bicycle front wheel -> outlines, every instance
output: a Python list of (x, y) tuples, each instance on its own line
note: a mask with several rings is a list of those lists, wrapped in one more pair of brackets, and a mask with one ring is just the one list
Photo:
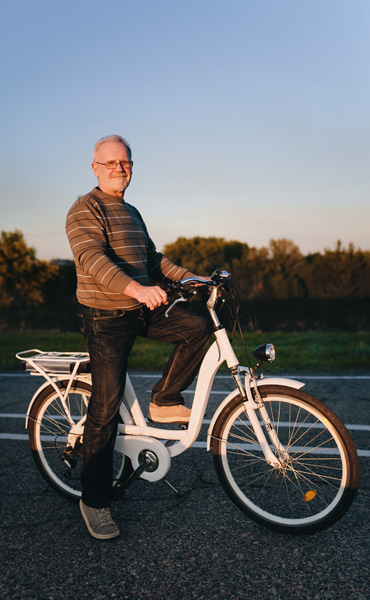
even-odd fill
[[(37, 467), (44, 478), (52, 488), (65, 497), (73, 501), (78, 501), (81, 496), (81, 484), (80, 480), (82, 463), (83, 437), (83, 432), (73, 440), (73, 446), (68, 443), (67, 437), (71, 429), (70, 416), (75, 424), (84, 419), (91, 394), (91, 385), (81, 381), (75, 381), (65, 399), (69, 415), (67, 414), (59, 395), (53, 387), (49, 386), (41, 392), (32, 407), (29, 417), (29, 439), (31, 451)], [(114, 487), (119, 480), (124, 480), (132, 470), (130, 460), (119, 452), (114, 451)], [(65, 393), (68, 382), (57, 382), (58, 387)]]
[[(347, 511), (354, 499), (359, 483), (359, 461), (353, 441), (345, 427), (334, 413), (324, 404), (309, 394), (292, 388), (265, 385), (259, 389), (272, 424), (285, 451), (279, 451), (270, 446), (279, 460), (279, 466), (273, 466), (267, 463), (255, 433), (248, 419), (242, 399), (239, 395), (227, 405), (219, 416), (213, 431), (212, 450), (216, 471), (225, 491), (239, 508), (258, 523), (277, 531), (296, 534), (310, 533), (324, 529), (338, 520)], [(271, 439), (262, 425), (267, 440)]]

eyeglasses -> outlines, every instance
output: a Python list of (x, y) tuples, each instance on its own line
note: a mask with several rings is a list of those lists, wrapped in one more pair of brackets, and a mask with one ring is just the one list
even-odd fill
[(133, 165), (133, 161), (125, 161), (123, 160), (119, 161), (115, 161), (111, 160), (104, 163), (93, 161), (97, 164), (103, 165), (108, 169), (112, 170), (117, 168), (118, 164), (119, 165), (124, 169), (131, 169)]

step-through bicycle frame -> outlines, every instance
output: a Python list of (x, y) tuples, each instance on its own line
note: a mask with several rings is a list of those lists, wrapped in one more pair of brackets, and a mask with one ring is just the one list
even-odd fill
[[(191, 418), (186, 430), (156, 427), (148, 424), (144, 416), (129, 375), (127, 375), (124, 397), (120, 409), (121, 422), (118, 427), (115, 449), (130, 458), (134, 469), (139, 468), (142, 452), (153, 451), (157, 458), (157, 468), (152, 471), (143, 471), (141, 478), (151, 481), (156, 481), (163, 478), (169, 470), (172, 458), (181, 454), (191, 447), (199, 436), (216, 373), (225, 361), (237, 386), (235, 390), (228, 395), (220, 405), (213, 416), (207, 433), (207, 449), (209, 450), (214, 426), (219, 415), (227, 403), (240, 394), (245, 400), (246, 411), (268, 463), (279, 467), (279, 462), (269, 445), (279, 449), (280, 453), (284, 451), (273, 428), (269, 426), (268, 417), (252, 390), (265, 385), (278, 385), (299, 389), (305, 385), (301, 382), (284, 378), (256, 379), (248, 367), (240, 366), (225, 329), (220, 323), (215, 310), (220, 285), (213, 287), (207, 305), (214, 327), (215, 340), (208, 350), (201, 364), (192, 404)], [(79, 373), (81, 364), (89, 361), (89, 353), (46, 353), (36, 349), (18, 353), (16, 358), (27, 362), (31, 374), (43, 376), (47, 381), (36, 392), (29, 405), (26, 420), (26, 429), (33, 404), (41, 391), (51, 385), (58, 394), (71, 426), (67, 443), (73, 447), (74, 441), (82, 435), (85, 417), (75, 423), (65, 400), (73, 386), (73, 381), (80, 380), (91, 383), (91, 375)], [(256, 413), (257, 408), (271, 439), (267, 440)], [(64, 382), (63, 387), (58, 386), (58, 382)], [(74, 365), (69, 373), (69, 364)], [(63, 364), (67, 366), (63, 372)]]

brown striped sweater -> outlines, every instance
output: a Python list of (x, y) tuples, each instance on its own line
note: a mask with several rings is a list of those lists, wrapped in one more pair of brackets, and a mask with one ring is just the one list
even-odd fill
[(147, 231), (144, 221), (136, 208), (124, 201), (103, 192), (98, 188), (94, 188), (91, 192), (80, 198), (74, 203), (67, 215), (66, 230), (72, 250), (77, 272), (77, 298), (80, 303), (88, 306), (105, 309), (118, 309), (132, 310), (141, 306), (138, 301), (124, 294), (125, 289), (132, 279), (143, 285), (150, 285), (150, 278), (162, 283), (166, 277), (174, 281), (193, 274), (187, 270), (175, 265), (157, 250)]

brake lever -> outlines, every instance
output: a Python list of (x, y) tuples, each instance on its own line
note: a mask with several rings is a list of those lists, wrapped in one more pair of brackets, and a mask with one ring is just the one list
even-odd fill
[(187, 298), (185, 298), (182, 296), (178, 298), (170, 305), (170, 306), (166, 311), (164, 316), (168, 318), (170, 312), (175, 305), (179, 302), (186, 302), (187, 300)]
[(194, 290), (191, 291), (186, 293), (187, 297), (183, 296), (181, 296), (174, 301), (166, 311), (165, 313), (165, 317), (169, 317), (169, 313), (175, 305), (179, 302), (184, 302), (188, 301), (190, 297), (197, 294), (198, 293)]

